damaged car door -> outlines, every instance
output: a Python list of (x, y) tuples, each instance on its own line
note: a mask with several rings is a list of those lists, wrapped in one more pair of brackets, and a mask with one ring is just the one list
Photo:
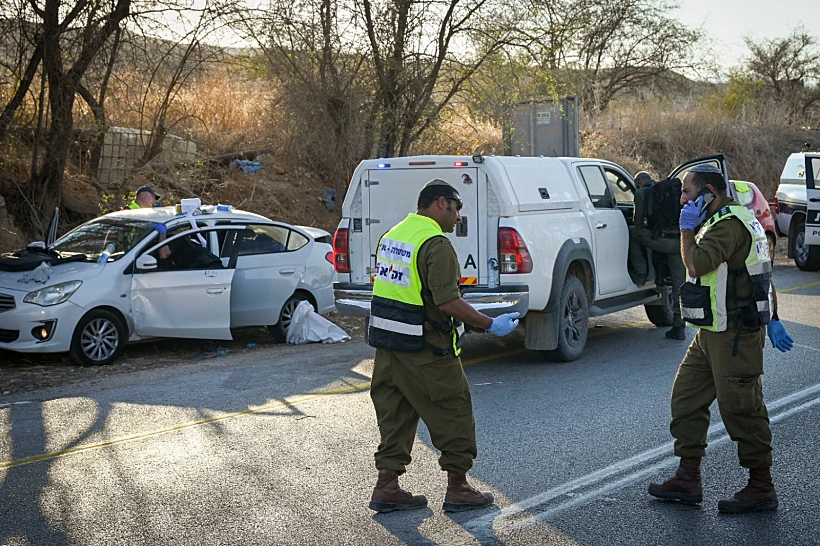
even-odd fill
[[(136, 333), (140, 336), (151, 336), (232, 340), (230, 329), (231, 315), (231, 289), (236, 263), (235, 252), (225, 264), (206, 247), (200, 246), (196, 231), (207, 241), (209, 232), (226, 230), (226, 237), (232, 237), (245, 226), (221, 226), (213, 228), (193, 229), (176, 234), (150, 247), (137, 258), (131, 282), (131, 305)], [(160, 257), (159, 249), (166, 245), (171, 249), (170, 258)]]

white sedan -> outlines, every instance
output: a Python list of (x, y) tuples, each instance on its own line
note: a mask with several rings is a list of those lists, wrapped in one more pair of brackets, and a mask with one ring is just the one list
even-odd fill
[[(320, 315), (335, 310), (332, 287), (335, 276), (330, 234), (322, 230), (272, 221), (262, 216), (238, 210), (207, 210), (210, 214), (176, 215), (173, 207), (121, 211), (108, 214), (77, 227), (45, 249), (29, 245), (29, 249), (0, 258), (0, 348), (21, 352), (69, 352), (72, 359), (80, 365), (104, 365), (112, 362), (122, 353), (125, 343), (149, 337), (232, 339), (231, 328), (266, 325), (274, 338), (284, 342), (293, 312), (301, 301), (308, 300)], [(165, 224), (168, 239), (161, 241), (155, 224)]]

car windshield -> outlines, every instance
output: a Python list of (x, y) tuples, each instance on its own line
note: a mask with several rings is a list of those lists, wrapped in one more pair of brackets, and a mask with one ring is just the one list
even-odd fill
[(113, 251), (110, 255), (109, 260), (117, 260), (125, 254), (153, 230), (151, 222), (124, 218), (100, 218), (80, 226), (69, 232), (59, 239), (52, 245), (51, 249), (59, 252), (71, 254), (86, 254), (87, 260), (96, 261), (108, 245), (113, 245)]

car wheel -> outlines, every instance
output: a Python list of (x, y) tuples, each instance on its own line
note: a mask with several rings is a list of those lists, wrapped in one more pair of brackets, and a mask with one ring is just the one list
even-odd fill
[(84, 315), (77, 325), (73, 335), (69, 354), (72, 360), (80, 366), (96, 366), (110, 364), (122, 354), (127, 340), (126, 330), (118, 316), (111, 312), (103, 309), (95, 309)]
[(646, 314), (651, 323), (658, 327), (673, 325), (673, 307), (675, 303), (673, 300), (671, 287), (665, 286), (663, 288), (665, 295), (660, 304), (644, 306)]
[(582, 283), (577, 277), (570, 275), (564, 281), (558, 309), (559, 330), (558, 335), (558, 345), (556, 349), (549, 351), (542, 351), (543, 355), (549, 360), (553, 361), (566, 362), (578, 359), (582, 353), (588, 336), (589, 316), (588, 302), (586, 291)]
[(803, 271), (815, 271), (820, 270), (820, 246), (806, 244), (805, 239), (805, 221), (802, 219), (797, 221), (794, 228), (793, 235), (790, 239), (790, 244), (792, 244), (792, 252), (796, 266)]
[[(308, 298), (300, 294), (294, 294), (286, 301), (281, 309), (278, 322), (272, 326), (268, 326), (268, 329), (273, 338), (278, 342), (283, 343), (286, 341), (288, 330), (294, 313), (300, 302), (304, 301), (308, 301)], [(313, 306), (315, 311), (315, 306)]]

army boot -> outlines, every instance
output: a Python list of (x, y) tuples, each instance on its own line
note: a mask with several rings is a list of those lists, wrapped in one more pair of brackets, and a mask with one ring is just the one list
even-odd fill
[(719, 500), (718, 509), (720, 513), (734, 514), (774, 510), (778, 509), (778, 501), (769, 468), (751, 468), (749, 472), (748, 485), (737, 493), (730, 499)]
[(494, 500), (492, 493), (482, 493), (472, 487), (467, 481), (465, 474), (448, 471), (448, 485), (443, 506), (443, 510), (449, 512), (458, 512), (487, 506), (492, 504)]
[(696, 504), (702, 502), (702, 489), (700, 467), (701, 457), (682, 457), (675, 475), (661, 484), (651, 483), (648, 488), (648, 493), (655, 497), (666, 500), (676, 500), (684, 504)]
[(369, 508), (380, 513), (398, 510), (410, 510), (423, 508), (427, 506), (427, 500), (425, 496), (421, 495), (414, 495), (400, 488), (398, 482), (398, 472), (394, 470), (380, 469), (376, 486), (375, 487), (369, 504)]

